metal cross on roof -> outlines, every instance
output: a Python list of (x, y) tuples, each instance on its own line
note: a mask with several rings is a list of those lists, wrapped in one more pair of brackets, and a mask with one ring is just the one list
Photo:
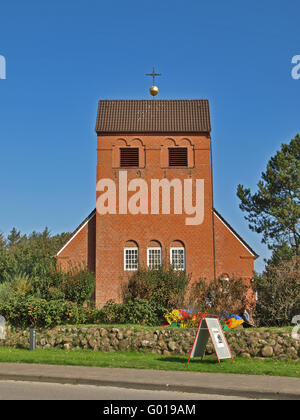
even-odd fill
[(153, 72), (149, 74), (146, 74), (146, 76), (152, 76), (153, 78), (153, 87), (155, 84), (155, 76), (160, 76), (163, 74), (159, 73), (155, 73), (155, 69), (153, 66)]

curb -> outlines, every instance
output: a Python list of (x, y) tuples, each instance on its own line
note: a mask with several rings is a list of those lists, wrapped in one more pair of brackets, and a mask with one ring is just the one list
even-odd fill
[(75, 378), (59, 376), (37, 375), (24, 375), (0, 373), (0, 381), (8, 380), (13, 381), (39, 382), (78, 385), (86, 385), (114, 387), (143, 390), (170, 391), (205, 394), (212, 395), (233, 396), (257, 399), (284, 400), (300, 400), (300, 394), (284, 393), (275, 391), (271, 392), (260, 391), (251, 389), (243, 390), (233, 388), (218, 388), (202, 386), (188, 385), (174, 385), (162, 383), (158, 384), (148, 383), (142, 383), (131, 381), (116, 381), (103, 379), (83, 378), (79, 377)]

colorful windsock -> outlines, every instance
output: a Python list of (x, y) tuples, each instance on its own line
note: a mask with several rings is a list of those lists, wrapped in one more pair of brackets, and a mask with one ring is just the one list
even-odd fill
[(232, 315), (232, 317), (226, 320), (225, 323), (226, 324), (228, 328), (232, 329), (235, 328), (244, 323), (244, 320), (240, 317), (237, 315)]

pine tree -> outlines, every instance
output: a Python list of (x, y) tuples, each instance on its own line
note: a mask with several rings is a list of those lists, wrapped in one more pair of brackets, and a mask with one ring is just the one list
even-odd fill
[(251, 230), (263, 234), (262, 242), (267, 243), (271, 249), (285, 242), (295, 249), (295, 253), (299, 256), (300, 236), (300, 136), (299, 134), (288, 144), (282, 144), (281, 149), (269, 161), (265, 172), (262, 173), (262, 179), (257, 183), (258, 189), (253, 195), (249, 189), (239, 185), (237, 191), (237, 195), (241, 201), (240, 206), (241, 210), (249, 214), (245, 218), (250, 222), (249, 226)]
[(6, 244), (6, 240), (3, 234), (1, 232), (0, 235), (0, 248), (5, 248)]
[(21, 243), (21, 242), (25, 237), (24, 235), (23, 238), (20, 231), (19, 231), (14, 227), (11, 231), (7, 238), (8, 240), (8, 246), (11, 248), (16, 246), (17, 245)]

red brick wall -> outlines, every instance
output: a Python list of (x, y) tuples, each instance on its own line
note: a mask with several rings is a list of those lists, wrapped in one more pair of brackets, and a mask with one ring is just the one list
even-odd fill
[(58, 262), (64, 270), (67, 270), (70, 265), (83, 264), (88, 267), (90, 271), (95, 272), (95, 254), (96, 242), (95, 238), (96, 232), (96, 220), (95, 215), (83, 223), (83, 227), (76, 232), (70, 240), (65, 246), (58, 254), (56, 258)]
[[(141, 264), (147, 264), (147, 247), (152, 245), (151, 241), (157, 241), (161, 244), (163, 257), (166, 261), (170, 261), (170, 248), (175, 241), (180, 241), (184, 244), (186, 252), (186, 269), (194, 281), (200, 278), (212, 279), (214, 275), (213, 242), (210, 153), (210, 144), (208, 135), (191, 136), (137, 135), (133, 136), (98, 136), (97, 153), (97, 180), (108, 178), (114, 180), (118, 190), (119, 172), (125, 168), (119, 168), (119, 147), (140, 147), (140, 168), (127, 169), (128, 182), (135, 177), (148, 181), (149, 191), (149, 210), (151, 201), (150, 196), (150, 179), (204, 179), (204, 223), (192, 227), (185, 224), (186, 214), (154, 215), (109, 214), (101, 215), (97, 212), (75, 235), (57, 257), (58, 261), (66, 269), (68, 262), (76, 263), (83, 262), (96, 274), (96, 286), (95, 297), (97, 306), (102, 306), (108, 299), (121, 300), (121, 284), (126, 281), (132, 272), (124, 270), (124, 248), (129, 240), (136, 242), (139, 248), (139, 260)], [(238, 278), (252, 279), (254, 262), (255, 257), (234, 233), (219, 217), (214, 215), (216, 271), (217, 276), (224, 274)], [(189, 168), (167, 168), (166, 148), (170, 147), (187, 145), (189, 150)], [(173, 209), (173, 200), (171, 200), (171, 209)], [(95, 198), (100, 197), (98, 191)]]
[[(102, 178), (109, 178), (114, 180), (118, 186), (120, 168), (112, 168), (112, 160), (115, 148), (120, 144), (124, 146), (132, 144), (136, 147), (139, 143), (145, 154), (145, 166), (140, 168), (128, 169), (128, 182), (134, 178), (140, 177), (148, 182), (150, 187), (150, 180), (166, 178), (170, 180), (176, 178), (183, 180), (188, 178), (199, 179), (204, 179), (205, 204), (204, 223), (197, 226), (187, 226), (185, 222), (186, 214), (178, 215), (133, 215), (129, 214), (125, 215), (102, 215), (96, 213), (96, 303), (100, 306), (110, 299), (120, 300), (121, 296), (120, 284), (127, 279), (128, 272), (124, 272), (124, 258), (123, 251), (127, 241), (132, 240), (138, 244), (140, 261), (146, 263), (147, 259), (147, 248), (153, 240), (159, 241), (162, 247), (163, 257), (169, 261), (169, 249), (173, 241), (179, 240), (184, 243), (186, 250), (186, 270), (192, 273), (195, 279), (203, 276), (211, 278), (213, 274), (213, 250), (211, 204), (211, 181), (209, 139), (208, 135), (190, 136), (174, 136), (137, 134), (133, 136), (98, 136), (98, 152), (97, 181)], [(180, 146), (188, 144), (193, 158), (192, 167), (186, 168), (166, 168), (165, 156), (162, 151), (164, 145), (176, 145)], [(149, 193), (149, 208), (150, 206), (150, 191)], [(97, 198), (101, 195), (97, 192)], [(171, 199), (171, 210), (173, 204)]]
[[(230, 279), (243, 279), (250, 287), (254, 273), (254, 261), (257, 256), (253, 254), (237, 236), (216, 213), (214, 217), (215, 231), (215, 244), (216, 266), (216, 276), (218, 277), (228, 275)], [(245, 297), (244, 306), (251, 312), (255, 306), (256, 302), (255, 294), (251, 287), (249, 289)]]
[(255, 257), (248, 249), (216, 214), (214, 218), (215, 223), (216, 265), (216, 271), (217, 277), (226, 274), (230, 277), (249, 279), (252, 279), (254, 272), (254, 263)]

